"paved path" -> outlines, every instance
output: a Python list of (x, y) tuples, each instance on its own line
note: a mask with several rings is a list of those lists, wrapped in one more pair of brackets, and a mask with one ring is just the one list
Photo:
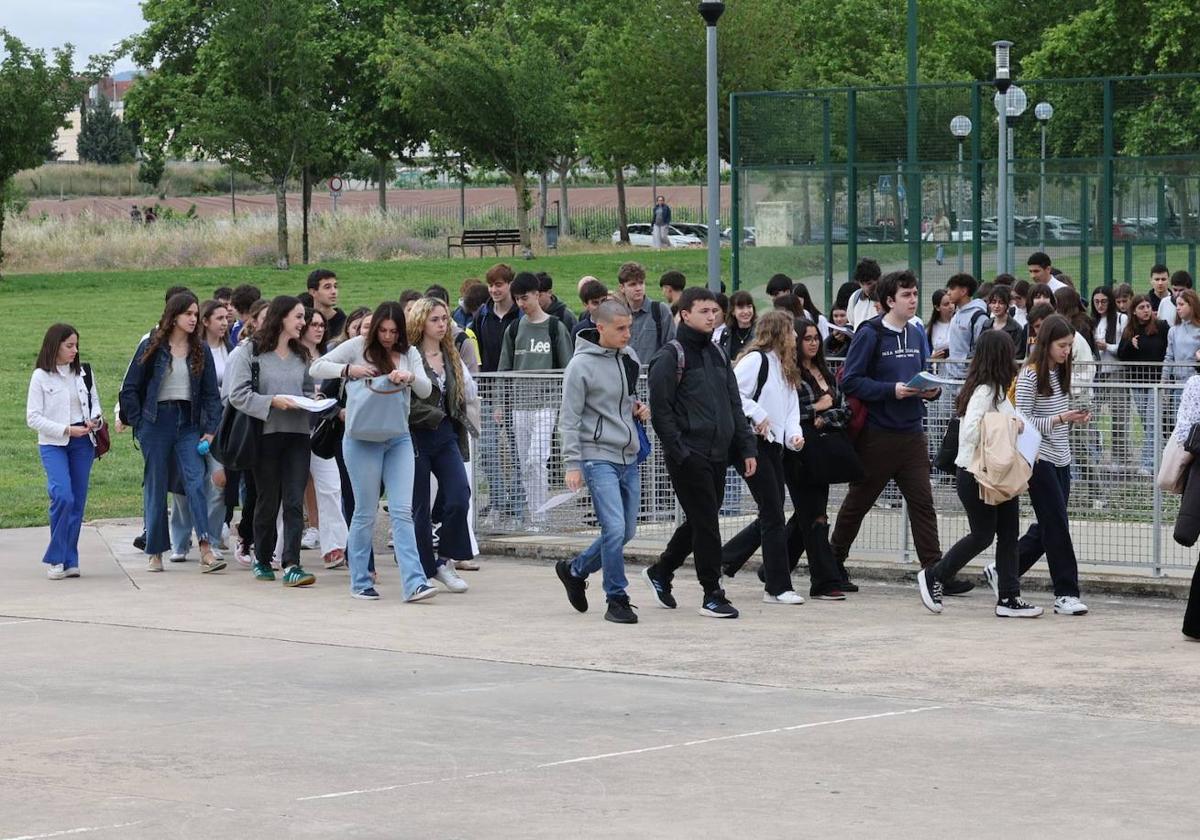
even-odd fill
[(632, 628), (603, 622), (599, 602), (584, 616), (571, 611), (549, 566), (520, 560), (490, 560), (469, 578), (473, 591), (413, 606), (400, 603), (395, 571), (384, 570), (379, 603), (353, 601), (346, 592), (346, 572), (319, 573), (317, 586), (300, 591), (255, 582), (242, 570), (201, 577), (193, 561), (152, 576), (129, 546), (135, 525), (86, 528), (82, 579), (47, 582), (36, 562), (45, 533), (38, 528), (0, 533), (0, 838), (529, 837), (999, 837), (1030, 836), (1192, 838), (1200, 815), (1189, 770), (1200, 747), (1200, 647), (1179, 636), (1180, 604), (1162, 601), (1099, 601), (1085, 618), (1002, 621), (991, 616), (986, 596), (954, 599), (942, 617), (927, 614), (909, 587), (870, 584), (850, 602), (772, 608), (758, 601), (756, 588), (738, 580), (729, 592), (744, 614), (734, 623), (704, 619), (694, 612), (699, 591), (687, 574), (679, 579), (680, 610), (656, 610), (636, 578), (632, 591), (642, 622)]

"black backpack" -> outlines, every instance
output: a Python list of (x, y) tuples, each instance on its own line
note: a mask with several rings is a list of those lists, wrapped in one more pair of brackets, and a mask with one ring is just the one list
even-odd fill
[[(558, 357), (558, 343), (560, 332), (563, 327), (561, 320), (554, 316), (549, 316), (549, 332), (551, 343), (551, 350), (552, 368), (561, 369), (565, 366)], [(506, 328), (503, 340), (509, 352), (510, 358), (515, 361), (515, 351), (516, 331), (522, 319), (518, 318)], [(465, 332), (459, 335), (465, 336)]]

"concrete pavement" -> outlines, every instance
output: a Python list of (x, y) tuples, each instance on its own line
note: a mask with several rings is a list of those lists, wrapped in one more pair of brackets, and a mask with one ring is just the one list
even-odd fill
[(743, 618), (719, 622), (696, 614), (700, 592), (688, 568), (677, 578), (678, 611), (657, 610), (636, 575), (630, 588), (642, 622), (632, 627), (604, 623), (599, 579), (588, 589), (594, 606), (583, 616), (570, 609), (550, 566), (536, 561), (494, 558), (468, 577), (472, 591), (403, 605), (395, 569), (383, 569), (379, 603), (349, 599), (346, 572), (317, 572), (318, 585), (304, 591), (255, 582), (241, 569), (202, 577), (193, 561), (150, 575), (130, 543), (137, 525), (117, 523), (84, 528), (82, 579), (47, 582), (39, 564), (45, 529), (0, 532), (0, 840), (65, 836), (141, 838), (344, 837), (686, 837), (714, 833), (751, 837), (1002, 837), (1023, 836), (1194, 837), (1199, 814), (1189, 770), (1200, 747), (1200, 646), (1179, 635), (1182, 604), (1167, 600), (1094, 598), (1088, 617), (999, 621), (985, 593), (949, 600), (943, 616), (926, 613), (910, 586), (873, 582), (846, 602), (768, 607), (744, 574), (729, 587)]

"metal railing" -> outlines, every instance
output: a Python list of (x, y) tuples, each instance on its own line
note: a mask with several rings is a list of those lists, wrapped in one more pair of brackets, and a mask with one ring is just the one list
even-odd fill
[[(1180, 498), (1161, 492), (1154, 482), (1167, 436), (1172, 432), (1183, 382), (1136, 381), (1128, 366), (1116, 363), (1077, 365), (1072, 405), (1093, 411), (1092, 423), (1072, 430), (1072, 487), (1069, 509), (1072, 535), (1080, 564), (1147, 569), (1156, 576), (1168, 569), (1191, 569), (1195, 563), (1194, 552), (1177, 545), (1171, 538)], [(586, 491), (554, 507), (546, 504), (565, 491), (561, 447), (557, 426), (562, 377), (560, 373), (520, 374), (479, 374), (484, 426), (471, 467), (476, 491), (476, 530), (480, 537), (540, 533), (557, 536), (594, 536), (599, 532)], [(851, 556), (914, 563), (906, 507), (895, 486), (891, 483), (864, 522)], [(666, 542), (681, 517), (660, 450), (650, 429), (654, 452), (643, 466), (638, 539)], [(933, 472), (932, 483), (943, 552), (968, 532), (968, 525), (951, 476)], [(740, 478), (731, 469), (721, 514), (721, 531), (727, 539), (753, 519), (756, 504)], [(939, 400), (930, 404), (926, 424), (931, 456), (939, 445), (953, 412), (950, 387)], [(843, 485), (832, 488), (829, 511), (832, 522), (847, 488)], [(1034, 519), (1027, 495), (1022, 500), (1022, 530)], [(641, 399), (647, 399), (645, 376), (638, 384)]]

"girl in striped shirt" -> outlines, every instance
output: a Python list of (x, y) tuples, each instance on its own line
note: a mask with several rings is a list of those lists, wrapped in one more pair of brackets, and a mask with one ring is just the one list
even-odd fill
[(1030, 362), (1019, 374), (1016, 389), (1016, 408), (1043, 436), (1029, 485), (1029, 495), (1037, 520), (1018, 543), (1019, 574), (1023, 575), (1045, 553), (1055, 592), (1054, 613), (1066, 615), (1083, 615), (1089, 610), (1080, 599), (1077, 562), (1070, 531), (1067, 509), (1070, 494), (1072, 457), (1069, 439), (1070, 425), (1090, 423), (1091, 412), (1070, 408), (1071, 368), (1074, 329), (1064, 317), (1054, 314), (1042, 322)]

